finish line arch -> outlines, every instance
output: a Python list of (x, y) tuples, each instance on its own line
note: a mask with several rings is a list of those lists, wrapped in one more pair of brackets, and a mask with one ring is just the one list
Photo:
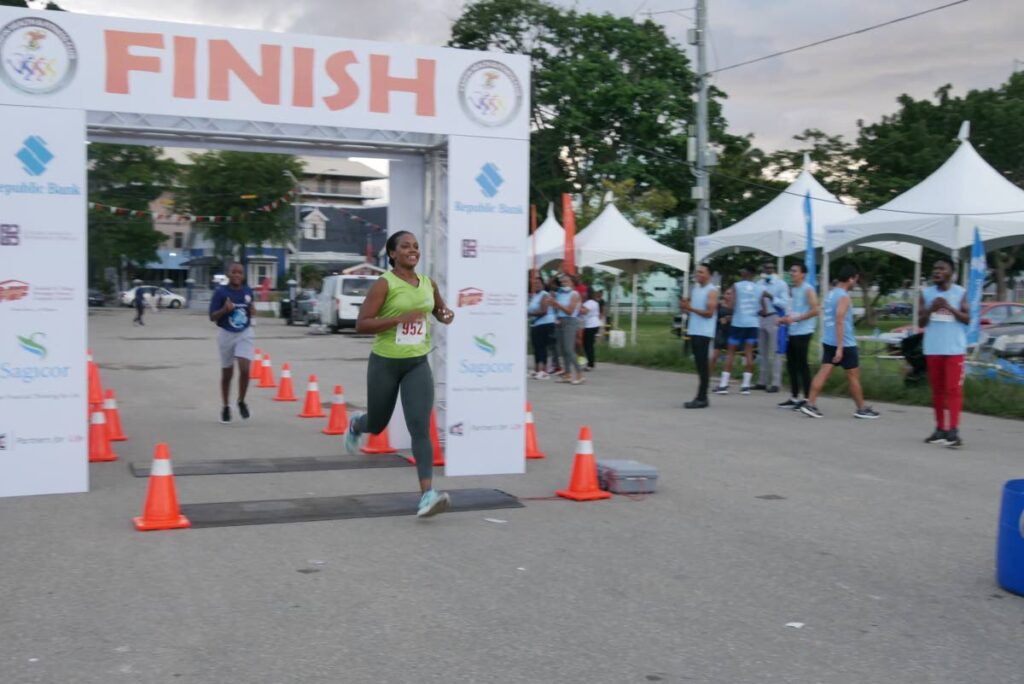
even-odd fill
[(528, 216), (529, 61), (525, 56), (84, 15), (0, 7), (0, 197), (0, 496), (88, 491), (86, 359), (86, 141), (162, 146), (183, 146), (303, 155), (380, 157), (392, 160), (389, 229), (413, 229), (424, 244), (424, 272), (434, 278), (457, 315), (452, 327), (433, 326), (437, 349), (430, 355), (438, 390), (439, 426), (448, 428), (446, 475), (524, 473), (525, 295), (520, 268)]

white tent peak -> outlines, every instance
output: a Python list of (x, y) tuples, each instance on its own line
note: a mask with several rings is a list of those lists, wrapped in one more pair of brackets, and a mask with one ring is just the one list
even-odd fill
[(810, 170), (810, 166), (811, 162), (810, 155), (807, 151), (803, 155), (803, 162), (802, 169), (809, 172)]
[(549, 203), (548, 205), (545, 223), (549, 221), (554, 220), (554, 208), (553, 203)]
[(970, 121), (966, 120), (962, 122), (960, 129), (958, 133), (957, 139), (961, 141), (968, 141), (970, 136)]
[(648, 268), (651, 262), (662, 264), (684, 271), (689, 271), (690, 255), (664, 245), (630, 223), (613, 204), (608, 204), (597, 218), (576, 236), (575, 243), (578, 254), (577, 265), (582, 267), (597, 264), (604, 264), (632, 272)]

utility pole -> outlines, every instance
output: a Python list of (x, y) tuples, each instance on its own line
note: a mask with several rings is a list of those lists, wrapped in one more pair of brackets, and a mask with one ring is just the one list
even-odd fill
[(714, 156), (708, 146), (708, 79), (706, 58), (707, 36), (707, 0), (696, 0), (696, 28), (689, 30), (689, 43), (697, 47), (697, 117), (694, 144), (689, 145), (688, 156), (695, 165), (696, 184), (691, 191), (691, 198), (697, 201), (697, 236), (705, 236), (709, 233), (710, 217), (710, 179), (708, 168), (715, 163)]

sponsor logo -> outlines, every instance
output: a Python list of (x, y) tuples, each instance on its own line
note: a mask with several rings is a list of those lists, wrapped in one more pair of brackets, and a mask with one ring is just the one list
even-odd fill
[(29, 284), (22, 281), (14, 280), (8, 280), (4, 281), (0, 281), (0, 303), (7, 301), (16, 301), (25, 298), (29, 292)]
[(0, 433), (0, 451), (6, 451), (10, 450), (9, 439), (9, 435), (6, 433)]
[(12, 21), (0, 29), (0, 78), (10, 87), (31, 95), (43, 95), (62, 90), (73, 78), (76, 70), (78, 58), (76, 46), (67, 33), (55, 23), (41, 18), (27, 17)]
[(464, 423), (458, 422), (449, 427), (449, 434), (456, 436), (464, 436)]
[(504, 125), (516, 117), (523, 102), (523, 89), (515, 73), (508, 66), (493, 60), (482, 60), (470, 65), (463, 73), (458, 82), (458, 96), (463, 110), (470, 119), (484, 126), (495, 127)]
[(44, 174), (49, 163), (54, 159), (54, 155), (48, 148), (45, 140), (37, 135), (31, 135), (24, 139), (22, 147), (14, 154), (22, 163), (23, 170), (31, 176), (40, 176)]
[(21, 235), (20, 226), (16, 224), (0, 224), (0, 246), (18, 246), (21, 241)]
[(497, 352), (497, 348), (494, 342), (495, 336), (493, 333), (487, 333), (481, 336), (473, 336), (474, 343), (478, 349), (491, 356), (495, 356)]
[(457, 306), (462, 307), (475, 306), (481, 303), (484, 298), (484, 293), (481, 289), (473, 287), (459, 289)]
[(465, 424), (461, 422), (453, 426), (449, 430), (450, 434), (457, 436), (463, 436), (467, 433), (482, 432), (513, 431), (522, 430), (522, 424)]
[(464, 239), (461, 241), (463, 258), (477, 258), (482, 255), (493, 254), (501, 254), (505, 255), (512, 254), (521, 253), (522, 249), (520, 246), (512, 245), (502, 245), (483, 243), (479, 240), (475, 239)]
[(461, 241), (462, 251), (462, 258), (477, 258), (478, 254), (478, 244), (476, 239), (464, 239)]
[[(3, 360), (0, 364), (0, 382), (12, 380), (27, 384), (43, 381), (58, 379), (66, 379), (71, 377), (70, 366), (64, 365), (18, 364)], [(34, 358), (36, 362), (43, 362), (49, 355), (49, 350), (43, 342), (47, 336), (41, 332), (35, 332), (28, 335), (15, 335), (19, 347), (27, 355)]]
[(489, 162), (482, 166), (480, 173), (474, 178), (486, 198), (493, 198), (498, 194), (500, 187), (504, 182), (504, 178), (501, 175), (496, 165)]

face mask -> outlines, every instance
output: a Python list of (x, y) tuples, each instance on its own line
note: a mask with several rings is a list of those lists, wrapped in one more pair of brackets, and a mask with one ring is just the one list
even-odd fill
[(561, 292), (567, 292), (571, 291), (571, 288), (566, 286), (561, 286), (560, 289)]

